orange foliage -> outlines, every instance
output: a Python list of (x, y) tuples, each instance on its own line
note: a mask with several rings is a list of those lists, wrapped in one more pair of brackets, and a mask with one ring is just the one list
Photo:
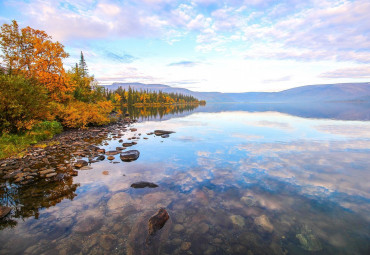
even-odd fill
[(63, 66), (62, 60), (68, 57), (68, 53), (64, 52), (64, 46), (58, 42), (52, 42), (52, 38), (43, 31), (34, 29), (29, 27), (19, 29), (17, 22), (13, 20), (11, 25), (5, 24), (1, 27), (0, 40), (1, 48), (3, 52), (2, 56), (7, 67), (10, 73), (15, 74), (21, 74), (28, 78), (35, 77), (49, 92), (51, 99), (59, 102), (64, 101), (67, 97), (66, 93), (73, 91), (73, 84), (67, 76)]

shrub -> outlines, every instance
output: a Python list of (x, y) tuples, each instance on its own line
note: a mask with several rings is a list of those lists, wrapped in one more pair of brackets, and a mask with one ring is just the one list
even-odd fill
[(89, 125), (104, 125), (110, 122), (109, 114), (113, 109), (113, 104), (109, 101), (100, 101), (96, 103), (89, 103), (78, 101), (73, 101), (65, 105), (59, 105), (58, 110), (58, 116), (62, 122), (63, 125), (70, 128), (85, 128)]
[(32, 129), (34, 125), (48, 117), (48, 105), (47, 92), (44, 87), (39, 84), (35, 79), (27, 79), (19, 75), (10, 75), (0, 74), (0, 131), (13, 133)]

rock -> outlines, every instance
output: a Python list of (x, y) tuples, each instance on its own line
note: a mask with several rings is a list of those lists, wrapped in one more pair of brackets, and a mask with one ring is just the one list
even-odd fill
[(109, 171), (103, 171), (102, 174), (105, 175), (109, 175)]
[(240, 227), (244, 227), (245, 223), (244, 218), (242, 216), (238, 215), (233, 215), (231, 216), (230, 217), (230, 218), (233, 224), (238, 226)]
[(119, 154), (119, 151), (115, 150), (113, 151), (109, 151), (104, 154), (108, 155), (115, 155)]
[(140, 152), (136, 150), (128, 150), (130, 151), (122, 152), (120, 155), (121, 160), (127, 162), (133, 161), (138, 159), (140, 154)]
[(132, 200), (130, 195), (124, 192), (119, 192), (112, 196), (108, 202), (107, 205), (110, 210), (114, 210), (122, 208), (126, 206), (131, 203), (132, 203)]
[(108, 156), (107, 159), (110, 160), (114, 160), (116, 158), (113, 156)]
[(131, 187), (134, 188), (146, 188), (144, 187), (154, 188), (158, 187), (158, 185), (154, 183), (146, 182), (141, 181), (143, 182), (138, 182), (131, 184)]
[(105, 234), (103, 235), (102, 235), (99, 242), (101, 247), (105, 250), (110, 251), (108, 250), (112, 250), (113, 247), (116, 239), (114, 235), (110, 234), (109, 235)]
[(127, 149), (124, 147), (116, 147), (117, 152), (118, 151), (121, 151)]
[(269, 232), (272, 232), (274, 228), (272, 224), (270, 222), (267, 216), (266, 215), (262, 215), (254, 219), (255, 224), (261, 227), (265, 230)]
[(4, 206), (0, 206), (0, 219), (6, 216), (11, 212), (11, 208), (9, 207)]
[(48, 170), (44, 170), (39, 172), (41, 176), (42, 175), (49, 174), (49, 173), (53, 173), (56, 171), (53, 169), (46, 169)]
[(135, 144), (131, 143), (122, 143), (122, 146), (125, 147), (129, 147)]
[(207, 233), (209, 230), (209, 225), (205, 223), (201, 223), (198, 227), (200, 233), (203, 234)]
[(74, 226), (74, 232), (82, 234), (87, 234), (92, 232), (100, 228), (102, 224), (102, 220), (91, 216), (90, 217), (84, 218), (80, 221)]
[(104, 155), (101, 155), (97, 157), (96, 160), (101, 161), (102, 161), (106, 158), (105, 157)]
[(50, 173), (45, 175), (46, 178), (50, 178), (57, 175), (57, 173)]
[(319, 240), (312, 232), (307, 226), (304, 226), (300, 233), (296, 235), (296, 237), (299, 241), (303, 249), (309, 251), (318, 251), (322, 250), (322, 246), (320, 241)]
[(80, 170), (89, 170), (94, 169), (92, 167), (88, 166), (83, 166), (85, 167), (81, 167)]
[(88, 164), (88, 162), (84, 160), (79, 160), (73, 165), (77, 168), (82, 168), (83, 166), (87, 166)]
[(130, 131), (133, 132), (137, 131), (137, 129), (135, 128), (130, 128)]
[(184, 226), (180, 224), (176, 224), (176, 226), (175, 224), (173, 230), (176, 232), (180, 232), (184, 230)]
[(160, 130), (155, 130), (154, 133), (156, 136), (161, 136), (167, 134), (168, 135), (169, 134), (176, 133), (174, 131), (170, 131)]
[(105, 149), (98, 149), (97, 152), (100, 153), (105, 153)]
[(191, 243), (189, 242), (183, 242), (181, 245), (181, 250), (186, 251), (190, 249), (191, 245)]
[(167, 134), (165, 134), (160, 136), (163, 138), (169, 138), (169, 135)]
[(71, 171), (70, 174), (72, 176), (78, 176), (78, 171)]
[(152, 236), (156, 234), (155, 233), (163, 227), (169, 218), (169, 215), (166, 209), (162, 208), (160, 209), (159, 209), (157, 213), (150, 218), (148, 222), (148, 234)]

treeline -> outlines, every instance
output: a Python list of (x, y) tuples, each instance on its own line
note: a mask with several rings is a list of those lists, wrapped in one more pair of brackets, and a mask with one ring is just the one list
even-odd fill
[(148, 106), (180, 104), (205, 104), (204, 100), (200, 101), (194, 97), (190, 95), (186, 95), (179, 93), (165, 93), (161, 91), (155, 92), (157, 91), (143, 90), (137, 90), (133, 89), (129, 86), (128, 90), (124, 89), (120, 87), (114, 91), (105, 90), (105, 95), (107, 99), (117, 104), (117, 103), (124, 106)]

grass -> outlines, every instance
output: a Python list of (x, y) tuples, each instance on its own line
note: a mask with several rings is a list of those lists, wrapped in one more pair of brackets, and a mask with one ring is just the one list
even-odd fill
[[(62, 132), (63, 130), (62, 126), (59, 122), (55, 121), (44, 121), (33, 127), (33, 129), (29, 131), (23, 133), (17, 134), (2, 134), (0, 138), (0, 160), (14, 155), (21, 156), (23, 151), (30, 146), (38, 143), (38, 142), (52, 138), (55, 135)], [(39, 147), (46, 147), (46, 144), (40, 144)]]

